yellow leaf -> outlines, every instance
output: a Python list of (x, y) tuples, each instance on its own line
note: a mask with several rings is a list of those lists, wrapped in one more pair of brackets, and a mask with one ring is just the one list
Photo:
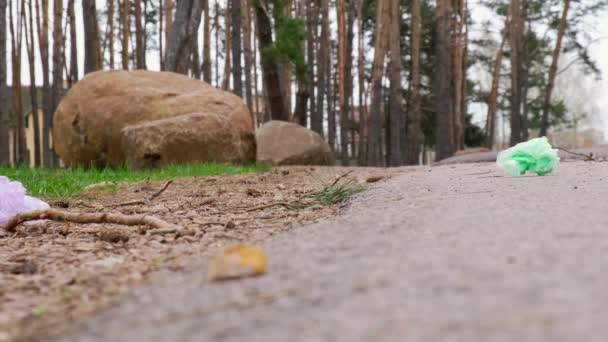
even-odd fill
[(241, 244), (233, 246), (227, 248), (215, 255), (212, 259), (209, 266), (208, 276), (211, 281), (217, 281), (241, 278), (246, 277), (263, 275), (266, 272), (268, 260), (268, 256), (264, 250), (255, 246)]

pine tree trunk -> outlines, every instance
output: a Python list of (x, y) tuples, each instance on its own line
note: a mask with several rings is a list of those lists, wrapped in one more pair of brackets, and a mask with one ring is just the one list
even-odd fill
[(317, 71), (318, 75), (317, 92), (317, 104), (316, 117), (312, 118), (311, 123), (311, 129), (322, 136), (324, 135), (323, 120), (325, 111), (325, 101), (328, 96), (329, 71), (330, 47), (329, 9), (329, 0), (320, 0), (321, 29), (320, 46), (318, 53)]
[(251, 20), (249, 0), (242, 0), (242, 6), (241, 15), (243, 24), (244, 34), (243, 46), (244, 50), (244, 58), (245, 62), (244, 66), (245, 78), (245, 90), (246, 102), (249, 110), (252, 115), (254, 124), (255, 124), (255, 116), (253, 111), (252, 86), (252, 58), (251, 35), (252, 30), (251, 27)]
[(122, 66), (123, 70), (129, 70), (129, 47), (130, 25), (130, 6), (129, 4), (130, 0), (122, 0), (121, 22), (122, 28), (121, 47), (122, 45), (121, 57), (122, 55)]
[(167, 42), (167, 47), (164, 62), (163, 70), (187, 74), (190, 64), (189, 62), (193, 46), (193, 40), (200, 24), (202, 11), (201, 0), (179, 0), (177, 4), (174, 21), (171, 29), (170, 38)]
[(37, 167), (41, 166), (40, 131), (38, 95), (38, 89), (36, 85), (35, 56), (35, 51), (34, 42), (35, 38), (33, 26), (34, 26), (32, 1), (28, 1), (28, 10), (29, 16), (27, 17), (25, 38), (26, 36), (26, 49), (28, 57), (30, 80), (30, 95), (32, 120), (34, 135), (34, 139), (31, 154), (34, 154), (33, 164)]
[[(308, 104), (310, 96), (309, 89), (309, 81), (310, 77), (308, 73), (307, 75), (296, 75), (298, 89), (296, 95), (296, 104), (293, 117), (293, 120), (303, 127), (307, 127), (307, 120)], [(296, 10), (296, 15), (299, 19), (304, 17), (303, 11), (303, 7), (300, 0), (299, 2), (298, 0)], [(303, 52), (305, 49), (305, 42), (303, 41), (300, 47)]]
[(466, 14), (465, 8), (466, 4), (465, 0), (458, 0), (454, 9), (457, 13), (453, 17), (455, 32), (454, 43), (455, 43), (453, 56), (454, 60), (453, 64), (454, 86), (454, 114), (453, 118), (454, 138), (453, 144), (456, 151), (464, 148), (464, 92), (463, 85), (465, 81), (464, 68), (466, 40), (465, 36)]
[(194, 34), (193, 41), (192, 39), (191, 58), (191, 66), (192, 76), (196, 79), (201, 79), (202, 75), (201, 65), (199, 51), (199, 43), (198, 45), (199, 38), (198, 29)]
[(211, 85), (212, 80), (212, 76), (211, 47), (210, 20), (210, 12), (209, 0), (203, 0), (204, 22), (203, 33), (204, 37), (203, 54), (203, 62), (202, 66), (203, 80)]
[(354, 100), (353, 91), (354, 87), (353, 66), (354, 33), (354, 23), (356, 15), (356, 8), (353, 0), (347, 4), (347, 16), (346, 51), (345, 74), (345, 108), (347, 124), (347, 128), (349, 135), (348, 140), (346, 143), (350, 148), (349, 160), (354, 159), (357, 146), (355, 142), (356, 128), (354, 125), (354, 118), (353, 114)]
[(146, 69), (145, 60), (145, 48), (144, 29), (142, 25), (142, 18), (143, 20), (142, 11), (142, 7), (141, 0), (135, 0), (135, 16), (136, 42), (136, 65), (137, 69)]
[(510, 5), (510, 15), (511, 19), (509, 27), (510, 58), (511, 62), (511, 90), (510, 105), (511, 109), (510, 118), (510, 127), (511, 131), (510, 144), (512, 146), (522, 141), (521, 105), (522, 101), (521, 94), (522, 87), (521, 86), (522, 65), (523, 61), (521, 57), (524, 31), (520, 0), (513, 0)]
[(346, 17), (345, 0), (337, 0), (338, 42), (338, 85), (338, 100), (340, 124), (340, 157), (344, 166), (348, 160), (348, 131), (346, 127), (347, 123), (347, 115), (346, 84), (346, 62), (347, 38)]
[(84, 29), (85, 45), (85, 54), (84, 73), (87, 74), (102, 69), (102, 61), (97, 17), (95, 0), (82, 0), (83, 14)]
[(158, 23), (159, 27), (158, 33), (159, 45), (159, 52), (158, 50), (160, 64), (162, 67), (164, 60), (163, 62), (164, 50), (164, 21), (165, 3), (163, 3), (163, 0), (159, 0), (159, 19)]
[(368, 166), (382, 166), (382, 128), (381, 124), (382, 118), (382, 81), (384, 73), (384, 66), (388, 45), (390, 24), (390, 20), (385, 20), (390, 17), (390, 4), (391, 0), (378, 0), (377, 3), (375, 44), (374, 59), (372, 71), (371, 89), (372, 93), (369, 122), (367, 161)]
[(78, 48), (76, 32), (76, 19), (74, 5), (75, 0), (69, 0), (68, 5), (67, 14), (69, 19), (70, 39), (70, 66), (68, 76), (68, 86), (70, 87), (78, 81)]
[(243, 97), (242, 74), (242, 66), (241, 62), (242, 58), (241, 41), (241, 0), (231, 0), (231, 15), (232, 19), (231, 32), (232, 67), (233, 85), (233, 91), (238, 97)]
[(36, 0), (36, 24), (38, 33), (41, 64), (42, 68), (43, 86), (42, 100), (43, 104), (42, 146), (43, 160), (46, 167), (53, 167), (54, 155), (54, 151), (52, 150), (50, 142), (53, 113), (52, 104), (52, 90), (50, 82), (50, 70), (49, 41), (48, 37), (49, 27), (49, 5), (48, 0), (42, 0), (41, 4)]
[(281, 88), (281, 83), (278, 66), (276, 62), (273, 58), (268, 58), (263, 52), (268, 48), (273, 45), (273, 39), (271, 19), (268, 16), (266, 10), (257, 4), (256, 10), (257, 36), (258, 34), (259, 47), (262, 52), (262, 68), (264, 84), (268, 99), (270, 113), (273, 120), (289, 121), (289, 111), (285, 107), (285, 102), (282, 95)]
[(61, 23), (62, 23), (63, 7), (63, 0), (54, 0), (53, 13), (54, 11), (53, 34), (53, 81), (52, 104), (52, 112), (54, 112), (58, 105), (63, 94), (63, 75), (62, 71), (63, 63), (63, 51), (62, 47), (63, 35)]
[(421, 4), (421, 0), (411, 0), (411, 58), (412, 62), (411, 67), (411, 80), (410, 105), (407, 115), (407, 132), (406, 136), (407, 140), (405, 155), (405, 165), (419, 165), (420, 147), (425, 142), (421, 128), (421, 120), (422, 116), (421, 109), (421, 68), (421, 51), (422, 29)]
[(549, 73), (548, 83), (545, 90), (543, 106), (542, 119), (540, 133), (541, 136), (546, 136), (549, 126), (549, 112), (550, 110), (552, 93), (554, 89), (557, 75), (557, 70), (562, 47), (562, 43), (567, 25), (567, 20), (570, 4), (570, 0), (564, 0), (564, 6), (561, 17), (557, 37), (556, 44), (552, 56), (552, 62)]
[(490, 92), (488, 99), (488, 108), (485, 132), (486, 130), (486, 139), (485, 144), (487, 148), (492, 149), (494, 145), (495, 138), (496, 118), (498, 103), (498, 93), (500, 81), (504, 46), (506, 45), (507, 31), (509, 28), (509, 19), (507, 18), (502, 34), (501, 42), (496, 54), (495, 60), (492, 73), (492, 82)]
[(450, 23), (451, 1), (447, 0), (438, 0), (436, 10), (437, 26), (436, 49), (435, 83), (436, 109), (436, 159), (441, 160), (451, 156), (455, 153), (454, 139), (453, 112), (454, 114), (453, 91), (453, 58), (451, 52), (453, 48), (450, 31)]
[(7, 28), (7, 0), (0, 0), (0, 165), (8, 165), (10, 162), (9, 135), (9, 119), (8, 102), (7, 73), (7, 37), (6, 26)]
[[(12, 87), (13, 111), (15, 118), (15, 130), (14, 138), (16, 150), (15, 159), (15, 164), (20, 165), (27, 165), (28, 161), (28, 156), (26, 143), (23, 111), (22, 88), (21, 76), (22, 40), (23, 29), (22, 15), (21, 11), (23, 11), (24, 1), (22, 0), (20, 4), (14, 3), (9, 3), (9, 24), (11, 36), (12, 78)], [(14, 4), (18, 7), (16, 9), (12, 8)], [(14, 15), (19, 17), (14, 19)]]
[(359, 137), (358, 160), (359, 165), (365, 165), (367, 161), (367, 105), (364, 100), (365, 78), (365, 64), (364, 41), (365, 39), (363, 27), (363, 0), (359, 0), (357, 4), (358, 32), (358, 75), (359, 97), (358, 110), (359, 122), (358, 133)]
[(312, 1), (304, 1), (306, 4), (306, 22), (308, 34), (307, 39), (307, 61), (309, 68), (310, 75), (309, 82), (310, 108), (310, 113), (309, 118), (311, 123), (316, 120), (318, 120), (317, 115), (318, 117), (315, 93), (315, 80), (316, 72), (315, 74), (316, 54), (316, 45), (318, 21), (318, 10), (317, 6), (318, 2)]
[(389, 166), (401, 166), (403, 163), (403, 154), (401, 148), (402, 141), (401, 140), (403, 124), (403, 108), (402, 85), (401, 36), (401, 14), (400, 3), (397, 1), (391, 1), (390, 14), (391, 12), (390, 25), (390, 44), (389, 48), (390, 52), (389, 73), (390, 85), (389, 116), (387, 133), (389, 142), (387, 149), (388, 154), (387, 158)]

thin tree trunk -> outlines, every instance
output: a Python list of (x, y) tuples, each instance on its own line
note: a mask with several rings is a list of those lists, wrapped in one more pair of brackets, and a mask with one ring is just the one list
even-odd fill
[(130, 0), (123, 0), (122, 7), (121, 20), (122, 30), (122, 34), (121, 41), (122, 49), (121, 53), (122, 57), (122, 66), (123, 70), (129, 70), (129, 47), (130, 25), (130, 6), (129, 4)]
[(511, 109), (510, 118), (510, 125), (511, 131), (510, 144), (512, 146), (522, 141), (521, 136), (521, 79), (520, 81), (522, 60), (520, 56), (522, 52), (523, 30), (522, 25), (521, 0), (513, 0), (510, 5), (510, 15), (511, 19), (509, 27), (510, 56), (511, 62), (511, 90), (510, 105)]
[(192, 42), (191, 57), (191, 65), (192, 77), (196, 78), (197, 79), (201, 79), (202, 75), (201, 65), (199, 51), (199, 43), (198, 45), (199, 38), (198, 31), (196, 31), (193, 38)]
[(203, 80), (211, 85), (212, 79), (212, 75), (211, 71), (212, 67), (211, 56), (211, 45), (210, 22), (210, 12), (209, 0), (203, 0), (204, 22), (203, 33), (204, 37), (203, 54), (203, 64), (202, 66)]
[(454, 110), (452, 86), (453, 79), (452, 56), (450, 52), (453, 48), (450, 38), (450, 23), (451, 1), (447, 0), (438, 0), (436, 9), (437, 27), (435, 81), (436, 111), (436, 159), (441, 160), (450, 157), (455, 153), (454, 138), (453, 114)]
[(256, 15), (257, 31), (260, 50), (262, 53), (262, 69), (265, 89), (268, 95), (269, 109), (273, 120), (289, 121), (289, 112), (285, 107), (285, 103), (281, 91), (281, 82), (277, 63), (273, 58), (269, 58), (262, 52), (273, 45), (273, 39), (271, 19), (268, 16), (268, 12), (259, 3), (256, 7)]
[(100, 42), (95, 0), (82, 0), (83, 14), (84, 29), (85, 45), (85, 56), (84, 73), (87, 74), (102, 69), (102, 63)]
[(227, 13), (231, 8), (231, 3), (230, 0), (227, 4), (226, 12), (224, 16), (225, 20), (225, 44), (224, 49), (225, 53), (224, 74), (224, 78), (223, 82), (222, 89), (227, 91), (230, 87), (230, 81), (232, 73), (231, 71), (232, 55), (232, 39), (231, 35), (232, 29), (232, 16)]
[(485, 132), (486, 130), (486, 139), (485, 144), (487, 148), (492, 149), (494, 145), (495, 138), (496, 118), (498, 103), (499, 86), (500, 82), (504, 46), (506, 45), (507, 31), (509, 28), (509, 19), (507, 18), (502, 34), (501, 42), (496, 54), (492, 75), (492, 82), (490, 92), (488, 99), (488, 108)]
[(356, 146), (355, 142), (356, 128), (354, 125), (354, 118), (353, 114), (354, 100), (353, 91), (354, 87), (353, 66), (354, 32), (354, 22), (356, 15), (356, 8), (353, 0), (347, 4), (347, 34), (346, 49), (345, 76), (345, 108), (347, 123), (347, 128), (349, 135), (347, 145), (348, 147), (350, 144), (350, 152), (349, 159), (354, 159), (355, 157)]
[(63, 12), (63, 0), (54, 0), (54, 7), (53, 5), (54, 12), (53, 35), (53, 81), (52, 104), (52, 112), (54, 112), (60, 102), (63, 92), (63, 76), (62, 72), (63, 60), (63, 53), (62, 48), (63, 34), (61, 25)]
[(251, 31), (251, 20), (249, 0), (242, 0), (242, 8), (241, 13), (244, 31), (244, 38), (243, 42), (244, 52), (244, 58), (245, 62), (244, 66), (245, 76), (245, 90), (246, 102), (249, 110), (254, 120), (253, 121), (255, 124), (255, 115), (253, 115), (252, 88), (253, 87), (252, 82), (251, 76), (252, 72), (252, 64)]
[(386, 18), (390, 18), (390, 0), (378, 0), (377, 3), (375, 44), (374, 59), (372, 71), (372, 96), (369, 121), (368, 144), (368, 166), (382, 166), (382, 150), (381, 146), (382, 138), (381, 130), (382, 96), (382, 80), (384, 73), (384, 66), (387, 49), (389, 35), (390, 21), (387, 22)]
[(421, 4), (421, 0), (411, 0), (411, 25), (412, 29), (411, 34), (411, 80), (410, 105), (407, 115), (407, 132), (406, 136), (407, 140), (405, 158), (406, 165), (418, 165), (421, 149), (424, 139), (421, 127), (421, 120), (422, 116), (421, 109), (421, 68), (421, 51), (422, 29)]
[(43, 106), (42, 151), (44, 164), (47, 168), (53, 166), (54, 156), (54, 152), (51, 147), (51, 132), (53, 115), (52, 100), (52, 90), (50, 82), (50, 70), (49, 41), (48, 37), (49, 27), (49, 5), (48, 0), (42, 0), (41, 4), (36, 0), (36, 24), (38, 33), (41, 64), (42, 68), (43, 86), (42, 100)]
[(359, 0), (357, 4), (358, 32), (358, 71), (359, 101), (358, 105), (359, 125), (358, 129), (359, 139), (359, 154), (358, 159), (359, 165), (365, 165), (367, 162), (367, 128), (367, 105), (364, 99), (365, 77), (365, 65), (364, 42), (365, 39), (363, 27), (363, 0)]
[(33, 130), (34, 132), (33, 136), (34, 140), (31, 153), (32, 152), (34, 156), (34, 166), (39, 167), (42, 163), (41, 159), (40, 130), (38, 95), (36, 83), (35, 52), (34, 41), (35, 37), (33, 28), (34, 24), (33, 16), (34, 17), (32, 1), (28, 1), (28, 11), (29, 15), (26, 24), (26, 31), (25, 35), (26, 39), (26, 49), (28, 57), (30, 80), (30, 95)]
[(159, 58), (160, 64), (162, 67), (164, 60), (163, 61), (164, 52), (164, 34), (165, 36), (164, 27), (164, 23), (165, 3), (163, 3), (163, 0), (159, 0), (159, 22), (158, 20), (159, 28), (158, 34), (159, 38)]
[(389, 136), (387, 148), (389, 152), (387, 158), (389, 166), (401, 166), (403, 163), (403, 154), (401, 148), (402, 139), (401, 139), (403, 123), (403, 108), (402, 85), (401, 36), (400, 31), (401, 25), (401, 16), (400, 3), (397, 1), (391, 1), (390, 11), (391, 15), (390, 21), (391, 25), (390, 32), (390, 55), (389, 72), (390, 86), (389, 115), (387, 134)]
[(466, 43), (465, 38), (465, 27), (466, 21), (465, 0), (461, 0), (456, 2), (457, 7), (453, 10), (457, 12), (453, 17), (454, 25), (454, 44), (453, 65), (454, 85), (453, 83), (454, 96), (453, 117), (454, 137), (453, 145), (456, 150), (464, 148), (464, 123), (463, 102), (464, 104), (463, 84), (465, 80), (463, 67), (465, 56), (464, 57)]
[(323, 122), (324, 113), (326, 112), (325, 107), (325, 99), (328, 94), (329, 72), (330, 39), (329, 22), (329, 0), (320, 0), (321, 29), (320, 46), (318, 54), (317, 73), (318, 73), (317, 94), (318, 98), (316, 116), (311, 119), (311, 129), (322, 136), (324, 135)]
[(145, 33), (144, 29), (142, 25), (142, 7), (141, 0), (135, 0), (135, 16), (136, 42), (136, 65), (137, 69), (146, 69), (145, 60), (145, 41), (144, 37)]
[(233, 91), (238, 97), (243, 97), (242, 74), (242, 66), (241, 62), (242, 58), (241, 37), (241, 28), (242, 24), (241, 11), (241, 0), (231, 0), (231, 14), (232, 18), (231, 33), (232, 65), (233, 85)]
[(215, 41), (215, 81), (216, 87), (220, 88), (220, 74), (219, 70), (220, 52), (220, 35), (219, 12), (219, 7), (218, 0), (216, 0), (214, 6), (215, 11), (214, 16)]
[(9, 134), (9, 122), (8, 99), (7, 76), (7, 43), (7, 34), (6, 30), (7, 24), (7, 0), (0, 0), (0, 165), (8, 165), (10, 161)]
[(337, 0), (338, 41), (338, 100), (340, 124), (340, 157), (343, 163), (346, 164), (348, 160), (348, 130), (346, 129), (347, 121), (347, 112), (346, 87), (346, 61), (347, 39), (346, 17), (345, 0)]
[(308, 34), (307, 39), (307, 60), (310, 72), (309, 86), (310, 104), (310, 122), (317, 120), (317, 110), (315, 92), (315, 77), (316, 45), (318, 21), (318, 10), (317, 6), (318, 2), (312, 1), (304, 1), (306, 4), (306, 21)]
[(562, 13), (555, 47), (552, 56), (552, 63), (550, 68), (548, 81), (544, 96), (542, 120), (541, 124), (540, 135), (542, 136), (546, 136), (549, 126), (549, 112), (550, 110), (552, 93), (554, 89), (557, 75), (557, 70), (562, 47), (562, 43), (567, 25), (567, 20), (570, 4), (570, 0), (564, 0), (564, 7)]
[[(173, 14), (174, 4), (175, 0), (165, 0), (165, 54), (167, 49), (169, 49), (170, 41), (170, 37), (173, 24)], [(164, 65), (164, 56), (166, 55), (163, 55), (163, 64), (161, 65)]]
[[(303, 75), (299, 74), (296, 75), (298, 89), (296, 95), (296, 104), (293, 117), (293, 120), (303, 127), (307, 127), (307, 120), (308, 104), (310, 96), (309, 90), (310, 74), (309, 72), (307, 75)], [(303, 8), (300, 1), (298, 1), (296, 9), (296, 17), (302, 18), (304, 16), (302, 12)], [(305, 49), (305, 42), (303, 41), (300, 47), (303, 52)]]
[(170, 38), (167, 42), (167, 47), (164, 62), (163, 70), (171, 71), (186, 74), (189, 68), (189, 61), (193, 46), (193, 39), (199, 27), (201, 18), (202, 11), (201, 0), (182, 0), (177, 3), (175, 17), (171, 31)]
[(78, 81), (78, 48), (76, 32), (76, 19), (75, 15), (74, 4), (75, 0), (68, 0), (68, 14), (70, 26), (70, 64), (68, 82), (69, 88)]
[[(11, 36), (12, 75), (12, 85), (13, 111), (15, 118), (14, 142), (16, 149), (15, 160), (15, 164), (28, 164), (27, 145), (26, 147), (25, 133), (23, 109), (21, 73), (21, 58), (23, 30), (23, 14), (24, 0), (19, 3), (14, 3), (18, 7), (14, 9), (13, 4), (9, 1), (9, 24)], [(19, 16), (13, 20), (15, 14)]]

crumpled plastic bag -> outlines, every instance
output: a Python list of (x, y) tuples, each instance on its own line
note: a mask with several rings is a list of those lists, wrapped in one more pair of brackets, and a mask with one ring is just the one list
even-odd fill
[(0, 175), (0, 225), (5, 225), (11, 217), (19, 213), (37, 210), (49, 209), (49, 205), (41, 200), (26, 195), (26, 190), (20, 182), (11, 181), (6, 177)]
[(518, 176), (523, 175), (529, 171), (535, 173), (540, 176), (542, 176), (552, 173), (558, 166), (560, 160), (558, 150), (553, 148), (546, 137), (543, 137), (530, 140), (510, 148), (499, 153), (497, 160), (497, 164), (510, 176)]

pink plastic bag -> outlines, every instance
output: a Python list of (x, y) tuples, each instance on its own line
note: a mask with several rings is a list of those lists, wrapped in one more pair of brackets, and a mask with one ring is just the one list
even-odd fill
[(10, 218), (19, 213), (35, 210), (41, 210), (50, 208), (48, 204), (40, 200), (26, 195), (26, 190), (20, 182), (11, 181), (6, 177), (0, 175), (0, 225), (6, 224)]

